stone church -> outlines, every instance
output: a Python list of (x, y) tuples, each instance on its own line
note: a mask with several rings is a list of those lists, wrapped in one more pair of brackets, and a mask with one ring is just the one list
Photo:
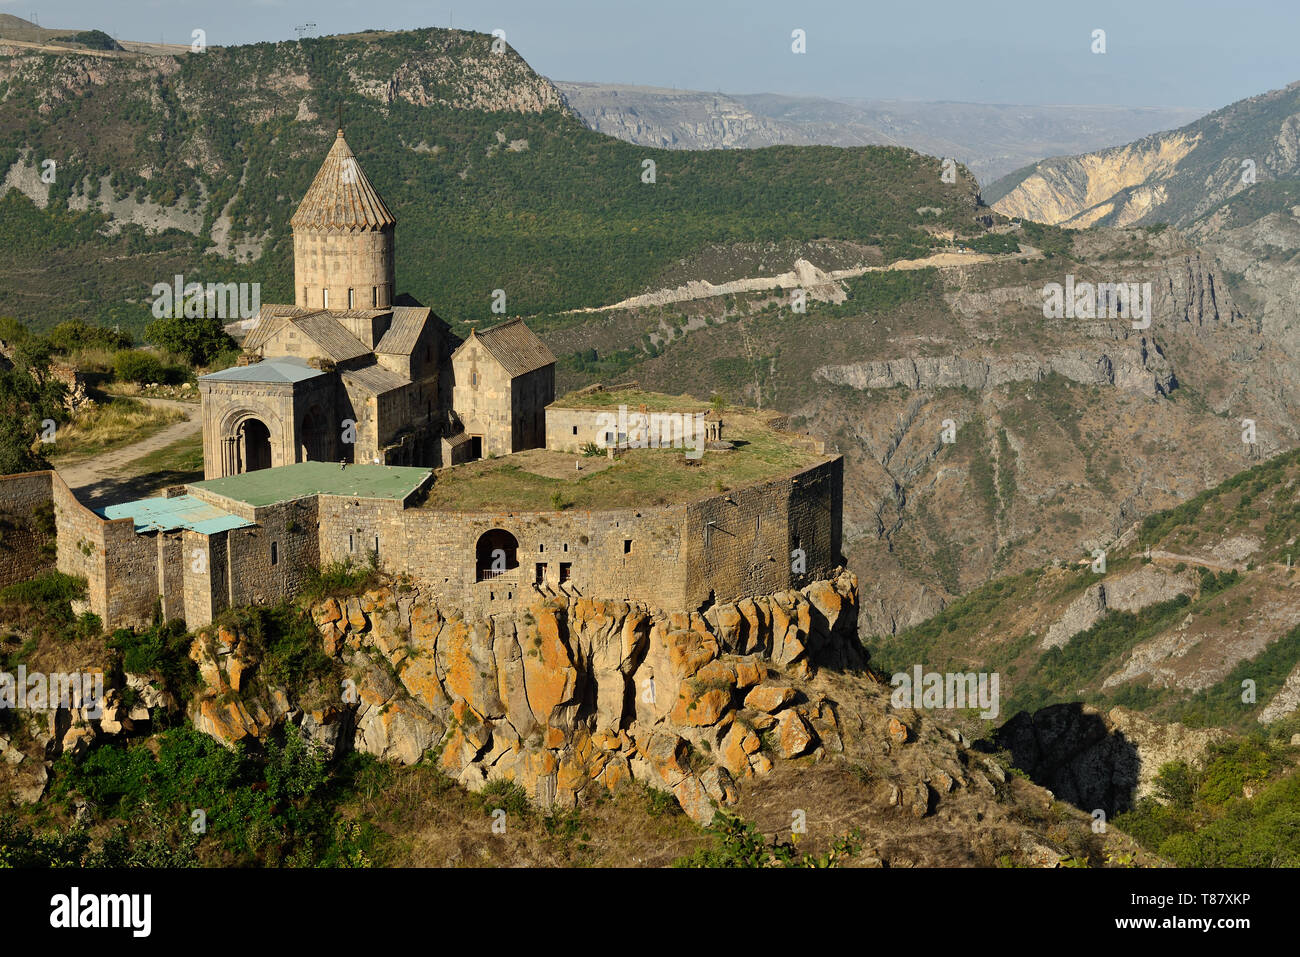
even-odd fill
[(200, 377), (204, 448), (204, 472), (207, 479), (307, 461), (347, 462), (438, 467), (545, 445), (545, 407), (555, 398), (555, 356), (519, 318), (471, 333), (463, 342), (429, 308), (395, 292), (394, 243), (396, 219), (361, 169), (340, 131), (291, 222), (294, 242), (295, 304), (263, 306), (246, 338), (239, 365)]

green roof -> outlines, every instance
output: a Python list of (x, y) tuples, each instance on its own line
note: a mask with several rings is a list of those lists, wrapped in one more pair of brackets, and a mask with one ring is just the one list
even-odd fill
[(244, 366), (235, 366), (199, 377), (206, 380), (262, 382), (287, 382), (294, 383), (315, 377), (323, 374), (321, 370), (310, 366), (304, 361), (295, 357), (282, 356), (270, 358)]
[(341, 468), (337, 463), (305, 462), (193, 483), (190, 487), (203, 489), (215, 494), (256, 507), (321, 494), (402, 500), (423, 483), (431, 471), (423, 468), (357, 464)]
[(133, 519), (136, 533), (152, 531), (169, 531), (181, 528), (190, 529), (205, 535), (249, 525), (249, 521), (188, 495), (169, 498), (157, 497), (113, 505), (95, 510), (102, 517), (112, 520), (129, 517)]

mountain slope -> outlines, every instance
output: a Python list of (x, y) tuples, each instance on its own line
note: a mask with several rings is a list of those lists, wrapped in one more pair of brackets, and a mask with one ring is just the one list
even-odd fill
[[(398, 218), (397, 272), (401, 289), (431, 303), (452, 323), (492, 319), (493, 289), (505, 289), (510, 314), (599, 305), (642, 291), (665, 266), (716, 242), (840, 238), (878, 245), (889, 258), (925, 248), (928, 222), (975, 231), (977, 185), (964, 169), (953, 184), (941, 182), (938, 160), (895, 148), (777, 148), (743, 153), (648, 150), (587, 130), (564, 106), (560, 94), (512, 51), (493, 53), (489, 36), (446, 29), (257, 44), (182, 55), (51, 53), (0, 43), (0, 168), (5, 168), (0, 278), (6, 293), (6, 310), (42, 326), (77, 314), (140, 329), (150, 287), (180, 271), (202, 281), (261, 281), (263, 301), (290, 298), (291, 268), (287, 221), (331, 142), (338, 107), (359, 160)], [(47, 159), (58, 163), (54, 183), (41, 181)], [(645, 181), (647, 160), (656, 164), (653, 182)]]
[(1239, 101), (1178, 129), (1148, 136), (1123, 146), (1077, 155), (1047, 159), (1011, 174), (988, 186), (985, 199), (1004, 215), (1060, 225), (1122, 225), (1165, 223), (1187, 227), (1233, 196), (1251, 189), (1253, 184), (1295, 176), (1300, 170), (1300, 82), (1288, 87)]
[[(803, 315), (791, 310), (789, 290), (767, 289), (543, 320), (538, 327), (560, 360), (560, 385), (636, 380), (646, 387), (780, 409), (813, 435), (825, 436), (846, 457), (845, 548), (863, 582), (863, 633), (892, 633), (938, 613), (952, 599), (999, 575), (1081, 555), (1107, 545), (1137, 518), (1187, 499), (1254, 460), (1295, 445), (1296, 390), (1288, 378), (1289, 358), (1234, 301), (1219, 265), (1172, 230), (1092, 230), (1076, 233), (1028, 227), (985, 237), (1018, 243), (1022, 252), (983, 257), (954, 255), (955, 264), (925, 269), (867, 272), (856, 278), (822, 280)], [(1143, 331), (1120, 319), (1048, 319), (1043, 316), (1043, 287), (1067, 278), (1152, 283), (1152, 324)], [(733, 246), (694, 267), (716, 281), (734, 276), (738, 259), (780, 274), (774, 250)], [(790, 252), (826, 273), (843, 268), (852, 249), (823, 245)], [(1242, 444), (1242, 418), (1255, 420), (1257, 445)]]
[(988, 182), (1041, 157), (1080, 152), (1118, 143), (1190, 121), (1202, 112), (1191, 108), (1136, 108), (1101, 106), (1035, 106), (855, 99), (849, 100), (767, 94), (727, 94), (622, 85), (556, 81), (571, 107), (594, 129), (641, 145), (682, 149), (753, 148), (777, 144), (854, 146), (868, 144), (903, 145), (932, 155), (952, 157), (970, 168), (981, 182)]
[(1238, 473), (1172, 509), (1154, 513), (1123, 531), (1106, 553), (1104, 570), (1091, 563), (1049, 565), (997, 580), (963, 597), (930, 621), (895, 635), (867, 639), (878, 667), (904, 669), (922, 661), (927, 670), (989, 669), (1001, 672), (1006, 714), (1081, 700), (1100, 708), (1131, 707), (1159, 720), (1245, 731), (1292, 716), (1300, 702), (1300, 608), (1295, 563), (1300, 556), (1300, 510), (1294, 493), (1300, 478), (1300, 453), (1291, 450)]

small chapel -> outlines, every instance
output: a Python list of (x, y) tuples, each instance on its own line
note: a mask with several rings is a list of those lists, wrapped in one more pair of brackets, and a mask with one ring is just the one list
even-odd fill
[(200, 377), (205, 480), (308, 461), (439, 467), (546, 445), (545, 407), (555, 399), (555, 355), (520, 319), (511, 319), (457, 338), (432, 309), (396, 292), (394, 251), (396, 219), (358, 164), (340, 129), (321, 167), (290, 222), (293, 234), (295, 303), (262, 305), (245, 338), (238, 365)]

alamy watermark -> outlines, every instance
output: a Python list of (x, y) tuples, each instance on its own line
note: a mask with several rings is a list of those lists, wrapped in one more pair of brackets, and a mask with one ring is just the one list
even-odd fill
[(998, 673), (952, 673), (924, 672), (922, 666), (915, 665), (912, 674), (901, 672), (893, 674), (890, 682), (894, 689), (891, 695), (891, 703), (895, 708), (934, 709), (959, 709), (980, 707), (980, 718), (996, 719), (1000, 711), (1000, 678)]
[(706, 417), (704, 413), (630, 413), (625, 405), (620, 405), (618, 413), (602, 412), (595, 417), (601, 436), (601, 444), (606, 448), (683, 448), (687, 458), (702, 458), (707, 436)]
[(16, 675), (8, 672), (0, 672), (0, 709), (31, 709), (44, 711), (52, 708), (85, 709), (88, 716), (98, 718), (104, 697), (104, 677), (102, 673), (57, 672), (48, 675), (40, 672), (28, 672), (25, 665), (19, 665)]
[(1132, 327), (1137, 330), (1149, 328), (1151, 318), (1152, 286), (1150, 282), (1139, 283), (1111, 282), (1096, 283), (1086, 282), (1076, 283), (1074, 275), (1068, 274), (1065, 283), (1046, 283), (1043, 288), (1043, 317), (1048, 318), (1110, 319), (1125, 318), (1132, 320)]
[(152, 313), (155, 318), (187, 318), (252, 319), (260, 313), (260, 283), (185, 283), (183, 275), (177, 273), (172, 284), (161, 282), (151, 287), (154, 298)]

